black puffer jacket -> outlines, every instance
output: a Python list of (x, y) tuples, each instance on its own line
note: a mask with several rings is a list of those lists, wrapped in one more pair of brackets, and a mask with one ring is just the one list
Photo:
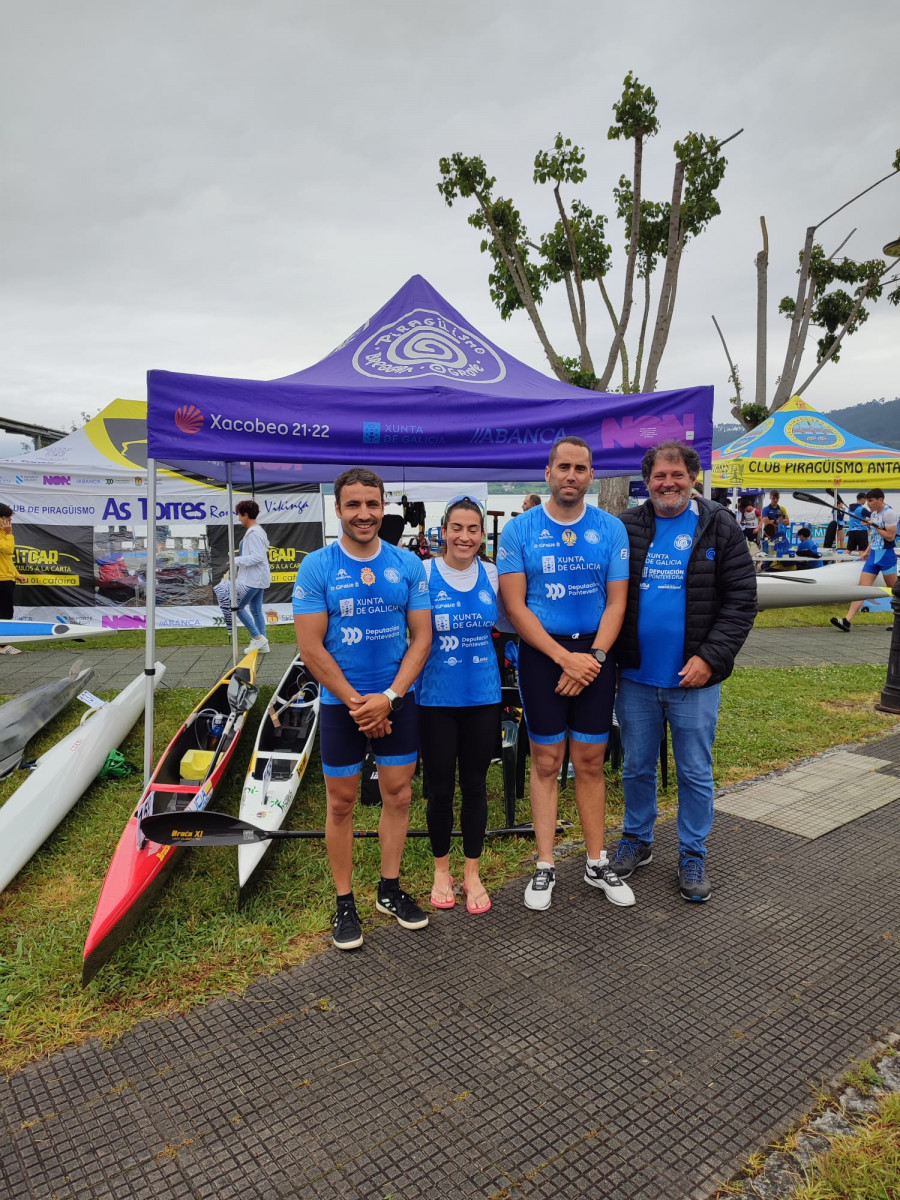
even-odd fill
[[(752, 627), (757, 609), (756, 575), (745, 538), (733, 516), (723, 506), (697, 497), (699, 516), (686, 575), (686, 615), (684, 635), (684, 661), (697, 654), (713, 669), (706, 687), (721, 682), (732, 672), (735, 658)], [(624, 623), (616, 645), (616, 660), (619, 667), (639, 668), (641, 661), (638, 631), (639, 586), (647, 553), (655, 532), (655, 516), (650, 500), (619, 515), (627, 530), (631, 548), (628, 602)]]

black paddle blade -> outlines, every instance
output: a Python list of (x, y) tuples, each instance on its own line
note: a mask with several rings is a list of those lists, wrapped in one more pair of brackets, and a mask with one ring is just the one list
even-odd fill
[(829, 508), (834, 508), (834, 506), (814, 495), (803, 491), (794, 491), (792, 494), (794, 498), (803, 502), (817, 504)]
[(141, 830), (149, 840), (162, 844), (196, 847), (249, 844), (271, 838), (272, 833), (247, 822), (213, 811), (151, 814), (141, 820)]

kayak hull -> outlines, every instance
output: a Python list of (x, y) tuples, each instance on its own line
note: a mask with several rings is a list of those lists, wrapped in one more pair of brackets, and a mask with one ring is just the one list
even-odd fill
[(98, 626), (82, 626), (59, 623), (47, 623), (22, 620), (0, 621), (0, 644), (10, 644), (46, 640), (81, 640), (86, 638), (113, 635), (117, 631)]
[(81, 665), (76, 663), (68, 675), (60, 679), (49, 682), (11, 699), (0, 707), (0, 779), (6, 778), (21, 762), (28, 742), (37, 733), (67, 705), (71, 699), (85, 688), (93, 675), (93, 668), (77, 669)]
[[(258, 729), (254, 750), (244, 783), (239, 812), (240, 818), (268, 830), (280, 829), (295, 798), (309, 761), (316, 737), (319, 715), (319, 688), (298, 654), (291, 663), (276, 690)], [(238, 846), (239, 889), (245, 888), (272, 843), (268, 840)]]
[[(97, 777), (110, 751), (117, 747), (134, 725), (143, 710), (145, 697), (145, 678), (142, 672), (112, 701), (88, 715), (85, 721), (38, 759), (37, 765), (24, 782), (0, 809), (0, 892), (4, 889), (50, 835)], [(159, 682), (165, 672), (164, 664), (157, 662), (155, 682)]]
[[(102, 886), (84, 947), (82, 981), (85, 986), (123, 942), (141, 915), (152, 903), (180, 853), (179, 848), (144, 840), (140, 833), (138, 817), (145, 812), (199, 810), (207, 806), (227, 769), (238, 743), (246, 718), (246, 711), (238, 715), (227, 743), (222, 749), (211, 775), (202, 782), (181, 783), (180, 769), (183, 755), (206, 747), (214, 717), (223, 718), (228, 711), (227, 690), (234, 669), (230, 668), (185, 720), (160, 758), (153, 774), (119, 840)], [(237, 666), (249, 670), (251, 682), (255, 679), (257, 654), (254, 649)]]
[(859, 577), (863, 562), (856, 560), (807, 570), (761, 573), (757, 575), (758, 604), (760, 609), (848, 603), (855, 601), (882, 597), (890, 592), (883, 586), (859, 586)]

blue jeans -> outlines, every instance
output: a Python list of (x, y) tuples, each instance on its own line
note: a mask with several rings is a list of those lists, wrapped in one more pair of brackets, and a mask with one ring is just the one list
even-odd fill
[(624, 756), (623, 779), (625, 806), (624, 833), (643, 842), (652, 843), (657, 810), (657, 768), (664, 719), (668, 721), (678, 783), (677, 829), (680, 855), (689, 854), (706, 857), (705, 842), (713, 822), (713, 796), (712, 751), (720, 702), (720, 685), (700, 689), (660, 688), (621, 678), (616, 703), (616, 714), (620, 727)]
[(265, 589), (261, 588), (249, 588), (240, 603), (237, 615), (242, 624), (246, 627), (253, 637), (266, 637), (266, 623), (263, 611), (263, 597)]

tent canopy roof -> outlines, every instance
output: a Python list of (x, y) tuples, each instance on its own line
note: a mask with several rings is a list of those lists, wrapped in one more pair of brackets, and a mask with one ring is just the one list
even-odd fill
[(788, 486), (820, 488), (857, 486), (861, 490), (876, 486), (897, 489), (900, 485), (900, 452), (862, 439), (841, 428), (798, 396), (793, 396), (783, 407), (752, 430), (712, 453), (714, 486)]
[(150, 371), (148, 375), (148, 444), (151, 457), (172, 464), (206, 462), (209, 471), (226, 462), (285, 463), (293, 477), (309, 481), (332, 479), (346, 465), (365, 465), (387, 477), (406, 479), (533, 479), (542, 475), (551, 443), (566, 434), (583, 437), (593, 449), (596, 473), (609, 475), (636, 472), (647, 447), (675, 436), (692, 443), (707, 466), (711, 450), (713, 392), (711, 386), (625, 396), (588, 391), (545, 376), (500, 349), (471, 325), (422, 276), (414, 276), (369, 320), (319, 363), (278, 380), (257, 381)]

